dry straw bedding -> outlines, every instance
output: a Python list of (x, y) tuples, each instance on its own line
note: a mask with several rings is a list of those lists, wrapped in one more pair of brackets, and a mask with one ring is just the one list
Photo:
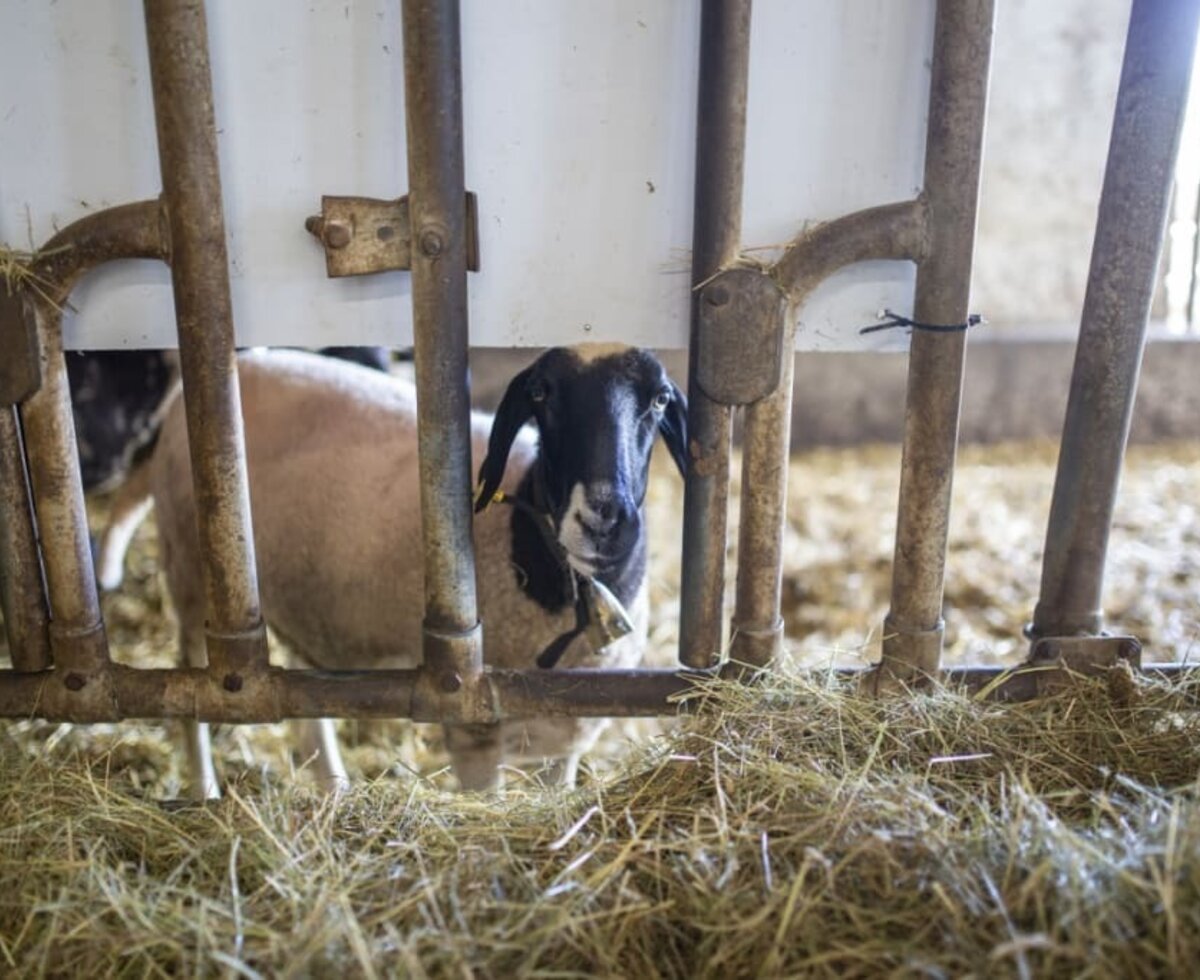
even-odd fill
[[(216, 737), (228, 796), (216, 806), (172, 811), (156, 801), (180, 793), (180, 762), (167, 725), (72, 726), (16, 721), (0, 728), (0, 973), (70, 975), (742, 976), (747, 975), (1192, 975), (1200, 956), (1200, 745), (1195, 686), (1084, 684), (1038, 705), (989, 706), (946, 693), (890, 703), (868, 702), (789, 668), (756, 688), (716, 687), (695, 716), (642, 743), (623, 764), (598, 765), (575, 793), (543, 791), (534, 778), (514, 773), (502, 799), (472, 799), (450, 794), (435, 731), (398, 723), (345, 724), (349, 764), (365, 781), (338, 803), (316, 798), (295, 772), (280, 726), (225, 728)], [(890, 449), (808, 454), (794, 463), (785, 579), (794, 662), (854, 661), (871, 654), (871, 632), (887, 604), (886, 562), (894, 519), (895, 455)], [(1014, 657), (1013, 633), (1031, 609), (1054, 454), (1040, 446), (967, 452), (956, 485), (956, 516), (947, 587), (954, 655)], [(1200, 476), (1200, 447), (1135, 451), (1114, 533), (1109, 609), (1150, 643), (1156, 659), (1183, 657), (1196, 634), (1194, 488)], [(106, 614), (121, 659), (162, 663), (172, 640), (153, 572), (154, 541), (148, 530), (137, 546), (127, 591), (106, 598)], [(662, 660), (674, 634), (677, 524), (678, 490), (665, 476), (654, 484), (656, 656)]]

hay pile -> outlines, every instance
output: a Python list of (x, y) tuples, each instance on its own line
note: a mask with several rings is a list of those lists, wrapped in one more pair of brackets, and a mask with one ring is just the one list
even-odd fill
[[(647, 721), (617, 726), (572, 794), (542, 791), (535, 777), (514, 773), (505, 799), (455, 797), (436, 728), (399, 722), (342, 723), (349, 771), (364, 782), (336, 806), (311, 796), (281, 726), (224, 727), (216, 735), (217, 762), (231, 793), (219, 806), (175, 811), (159, 806), (184, 790), (174, 725), (89, 726), (0, 721), (0, 971), (18, 974), (475, 975), (729, 976), (799, 974), (1190, 975), (1200, 958), (1200, 720), (1192, 706), (1200, 689), (1142, 683), (1139, 696), (1114, 698), (1098, 683), (1034, 706), (986, 707), (949, 694), (884, 705), (858, 700), (791, 668), (872, 659), (888, 597), (898, 455), (893, 448), (808, 453), (794, 461), (784, 575), (791, 666), (760, 689), (716, 688), (707, 713), (663, 732)], [(1034, 603), (1054, 459), (1053, 446), (966, 449), (958, 475), (947, 583), (949, 661), (1011, 662), (1023, 653), (1018, 634)], [(1200, 483), (1200, 445), (1134, 449), (1113, 534), (1107, 595), (1112, 622), (1143, 637), (1153, 660), (1185, 659), (1200, 630), (1194, 586), (1200, 545), (1194, 490)], [(157, 577), (153, 526), (138, 535), (124, 589), (103, 602), (116, 658), (139, 665), (170, 665), (174, 638)], [(680, 485), (663, 466), (651, 484), (652, 663), (670, 663), (676, 635)], [(623, 762), (629, 735), (642, 742)]]
[(1200, 719), (1189, 703), (1200, 690), (1143, 684), (1132, 704), (1114, 702), (1098, 681), (1037, 705), (986, 707), (947, 693), (889, 705), (863, 701), (816, 682), (780, 676), (758, 690), (714, 687), (707, 711), (644, 752), (621, 777), (565, 794), (513, 790), (503, 799), (466, 799), (443, 794), (423, 780), (383, 780), (360, 787), (335, 806), (279, 782), (243, 779), (220, 805), (166, 813), (130, 785), (121, 738), (75, 753), (34, 753), (4, 735), (0, 780), (0, 961), (18, 975), (301, 975), (734, 977), (756, 975), (1190, 975), (1200, 958)]

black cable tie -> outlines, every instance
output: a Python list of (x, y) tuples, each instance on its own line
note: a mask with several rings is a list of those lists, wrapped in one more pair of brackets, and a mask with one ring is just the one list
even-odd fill
[(969, 314), (965, 322), (956, 324), (935, 324), (918, 322), (887, 309), (883, 309), (881, 317), (886, 318), (884, 322), (860, 328), (859, 334), (863, 335), (889, 329), (904, 327), (922, 331), (937, 333), (950, 333), (965, 332), (968, 328), (987, 322), (980, 314)]

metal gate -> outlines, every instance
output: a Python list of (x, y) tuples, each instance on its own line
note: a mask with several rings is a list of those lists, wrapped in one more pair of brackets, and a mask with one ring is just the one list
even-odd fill
[[(796, 311), (819, 283), (843, 266), (868, 260), (912, 261), (918, 268), (891, 606), (885, 625), (882, 662), (861, 676), (869, 689), (903, 688), (938, 677), (997, 698), (1032, 698), (1065, 669), (1085, 670), (1141, 657), (1137, 639), (1105, 634), (1100, 605), (1105, 553), (1167, 210), (1200, 4), (1134, 0), (1049, 528), (1040, 598), (1030, 627), (1031, 657), (1024, 667), (940, 670), (944, 569), (958, 424), (994, 0), (940, 0), (937, 8), (923, 192), (916, 198), (847, 215), (800, 234), (770, 268), (741, 261), (740, 231), (751, 0), (705, 0), (702, 13), (689, 372), (690, 431), (684, 526), (679, 664), (678, 670), (496, 670), (484, 666), (474, 584), (467, 364), (467, 272), (476, 257), (464, 170), (458, 0), (403, 0), (409, 187), (407, 200), (325, 199), (322, 217), (309, 223), (326, 247), (330, 273), (411, 268), (426, 590), (422, 666), (412, 670), (287, 671), (270, 666), (258, 597), (240, 406), (203, 0), (151, 0), (146, 15), (163, 191), (161, 198), (107, 209), (72, 224), (44, 243), (18, 289), (0, 298), (0, 580), (13, 669), (0, 672), (0, 715), (84, 722), (180, 716), (221, 723), (321, 717), (409, 717), (417, 720), (486, 723), (545, 715), (630, 716), (676, 713), (699, 678), (722, 674), (745, 677), (769, 666), (782, 648), (780, 586)], [(103, 262), (132, 257), (159, 259), (171, 266), (206, 590), (208, 668), (139, 669), (111, 663), (93, 574), (62, 347), (62, 309), (80, 277)], [(744, 422), (743, 494), (735, 609), (726, 644), (723, 618), (732, 415), (740, 408)], [(387, 255), (370, 249), (339, 216), (353, 209), (406, 231)], [(1163, 675), (1181, 666), (1145, 667)]]

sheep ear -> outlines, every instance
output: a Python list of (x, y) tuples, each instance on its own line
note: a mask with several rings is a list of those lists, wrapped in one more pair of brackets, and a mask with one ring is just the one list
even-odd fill
[(487, 455), (480, 468), (478, 478), (478, 489), (474, 506), (475, 512), (480, 513), (490, 504), (502, 481), (512, 444), (521, 428), (533, 415), (533, 403), (529, 393), (529, 381), (534, 368), (530, 367), (517, 374), (510, 383), (496, 412), (489, 439)]
[(687, 468), (687, 401), (682, 391), (672, 381), (671, 386), (673, 398), (658, 423), (659, 430), (669, 450), (681, 476), (686, 478)]

